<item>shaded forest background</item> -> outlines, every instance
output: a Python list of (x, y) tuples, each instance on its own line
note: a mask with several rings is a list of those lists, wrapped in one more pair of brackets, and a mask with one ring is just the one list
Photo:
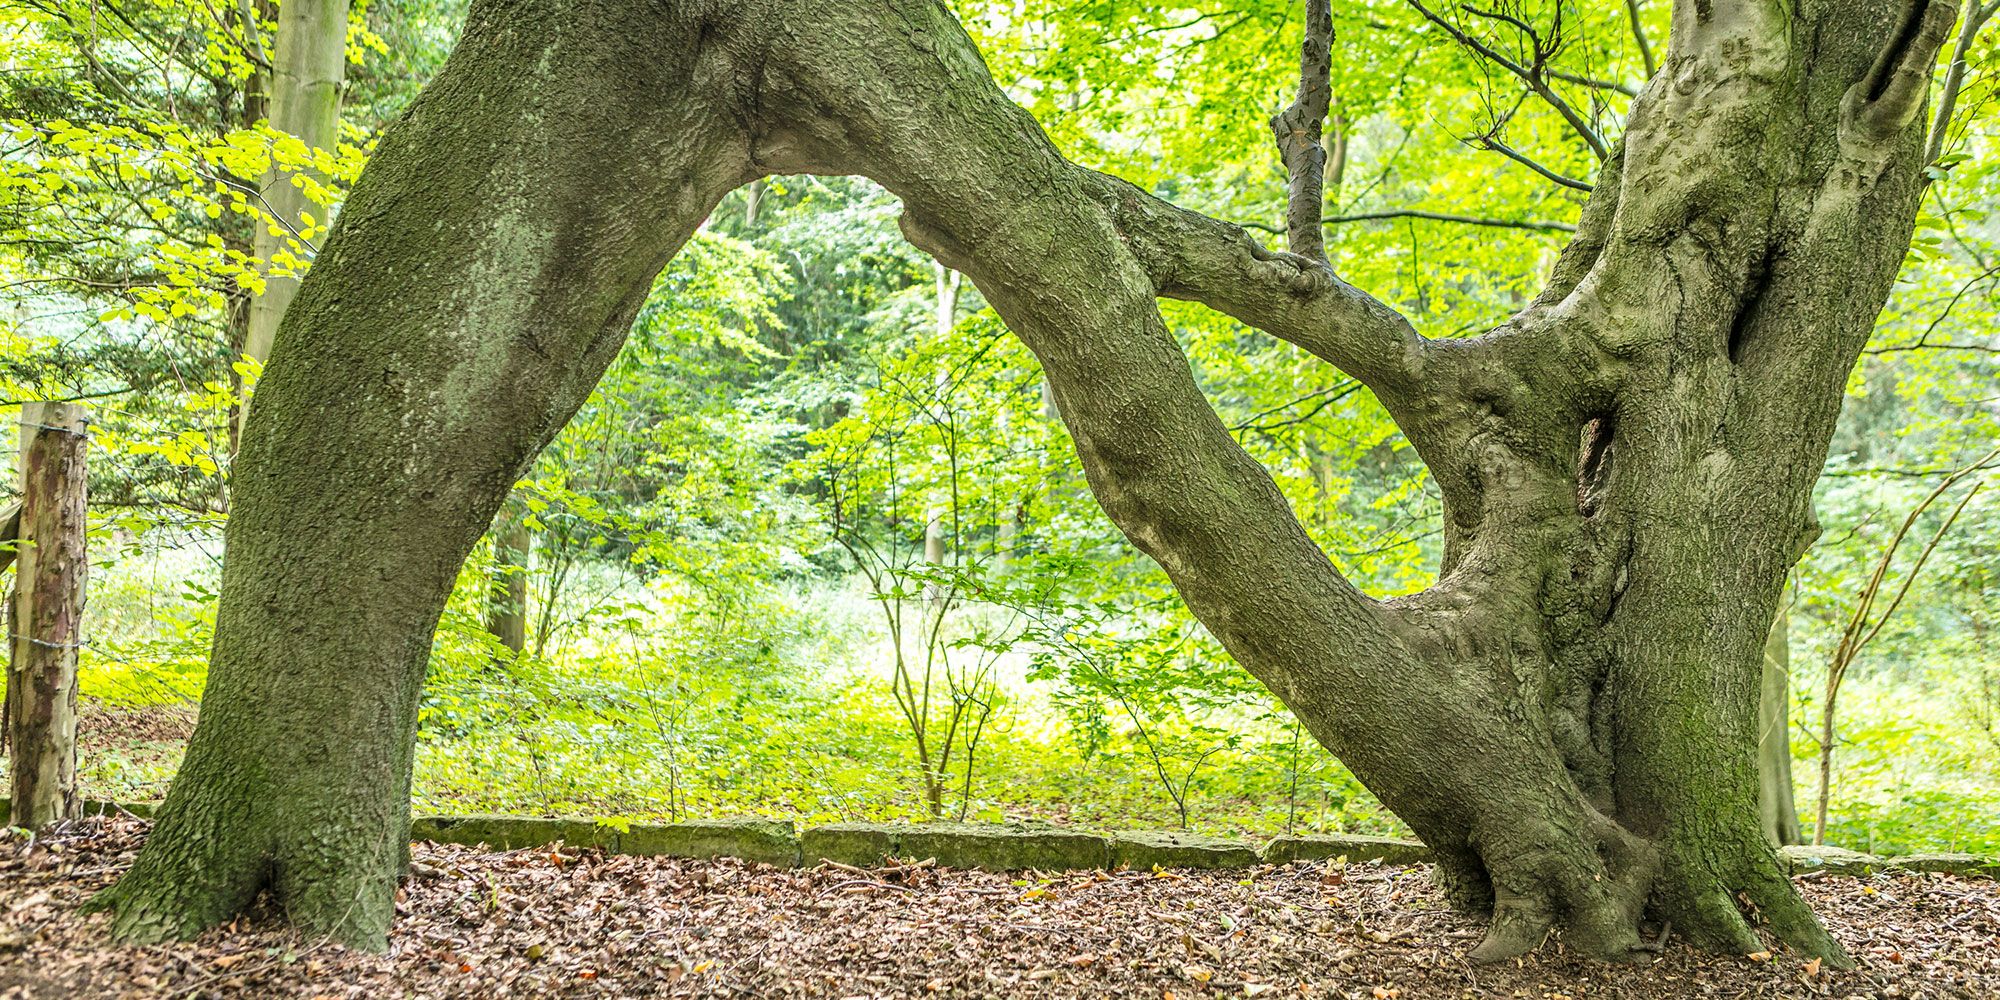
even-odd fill
[[(1035, 364), (969, 285), (900, 239), (895, 199), (863, 180), (788, 176), (736, 191), (659, 279), (623, 352), (588, 405), (543, 455), (463, 574), (436, 641), (422, 715), (415, 795), (418, 812), (513, 812), (637, 818), (764, 814), (814, 821), (886, 818), (1047, 819), (1101, 827), (1178, 826), (1210, 832), (1397, 831), (1397, 822), (1192, 620), (1157, 567), (1133, 551), (1092, 500)], [(159, 798), (173, 772), (205, 677), (237, 416), (259, 373), (244, 351), (251, 302), (273, 277), (302, 272), (378, 135), (444, 60), (464, 8), (454, 1), (374, 0), (353, 7), (339, 149), (312, 149), (264, 124), (258, 79), (269, 61), (274, 9), (225, 10), (197, 0), (9, 0), (0, 7), (0, 403), (59, 397), (92, 404), (93, 569), (84, 659), (86, 795), (121, 800)], [(1825, 840), (1862, 850), (2000, 850), (2000, 491), (1979, 489), (2000, 424), (2000, 230), (1982, 207), (2000, 202), (1993, 38), (1976, 41), (1908, 265), (1859, 367), (1818, 495), (1823, 533), (1796, 570), (1770, 655), (1789, 670), (1787, 742), (1810, 838), (1832, 669), (1880, 566), (1869, 641), (1839, 686)], [(1490, 329), (1531, 297), (1576, 220), (1598, 160), (1556, 101), (1611, 139), (1665, 36), (1665, 5), (1590, 11), (1529, 0), (1506, 8), (1535, 34), (1460, 11), (1441, 15), (1475, 38), (1548, 68), (1552, 99), (1527, 94), (1406, 4), (1343, 4), (1337, 13), (1327, 246), (1337, 270), (1440, 336)], [(1279, 0), (1237, 0), (1226, 9), (968, 0), (956, 4), (1009, 94), (1033, 111), (1069, 156), (1204, 212), (1276, 230), (1286, 185), (1264, 122), (1287, 99), (1301, 12)], [(1438, 560), (1438, 497), (1371, 393), (1304, 355), (1198, 307), (1166, 303), (1167, 316), (1229, 428), (1272, 472), (1328, 555), (1377, 596), (1420, 590)], [(295, 185), (312, 205), (300, 226), (280, 225), (256, 190), (267, 173)]]

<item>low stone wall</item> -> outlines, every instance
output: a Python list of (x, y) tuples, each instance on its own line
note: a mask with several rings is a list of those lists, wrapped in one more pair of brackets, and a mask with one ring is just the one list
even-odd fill
[[(795, 834), (791, 823), (765, 820), (716, 820), (660, 825), (633, 824), (622, 833), (587, 821), (488, 816), (418, 819), (412, 836), (445, 842), (509, 849), (559, 841), (613, 852), (702, 858), (734, 857), (774, 864), (811, 867), (827, 861), (858, 867), (878, 867), (891, 859), (930, 860), (951, 868), (1054, 871), (1102, 868), (1183, 868), (1222, 869), (1343, 858), (1350, 863), (1421, 864), (1432, 861), (1431, 851), (1418, 841), (1358, 835), (1282, 835), (1257, 846), (1247, 841), (1168, 831), (1127, 831), (1102, 834), (1042, 824), (840, 823), (809, 827)], [(1779, 854), (1794, 873), (1824, 872), (1835, 875), (1935, 872), (2000, 879), (2000, 858), (1963, 854), (1925, 854), (1885, 858), (1833, 847), (1786, 847)]]
[(577, 819), (496, 816), (418, 817), (411, 828), (413, 838), (507, 850), (558, 842), (616, 853), (708, 858), (733, 857), (779, 865), (814, 866), (826, 861), (857, 867), (876, 867), (892, 859), (933, 859), (945, 867), (996, 870), (1039, 870), (1192, 868), (1219, 869), (1342, 857), (1354, 862), (1419, 863), (1429, 861), (1429, 851), (1421, 843), (1376, 837), (1315, 835), (1276, 837), (1261, 849), (1247, 841), (1170, 831), (1092, 832), (1040, 824), (905, 823), (895, 824), (841, 823), (815, 826), (798, 833), (791, 823), (757, 819), (699, 821), (669, 824), (609, 824)]
[(1882, 857), (1837, 847), (1800, 845), (1781, 848), (1779, 853), (1794, 874), (1819, 873), (1862, 876), (1883, 872), (1936, 872), (2000, 880), (2000, 857), (1988, 857), (1963, 853), (1937, 853)]
[[(125, 813), (142, 818), (151, 818), (159, 803), (155, 802), (139, 802), (121, 803), (93, 800), (86, 800), (80, 806), (79, 815), (85, 818)], [(9, 798), (0, 795), (0, 826), (6, 826), (11, 818), (11, 803)]]
[[(1091, 832), (1044, 824), (838, 823), (799, 829), (790, 821), (759, 819), (698, 820), (664, 824), (631, 823), (574, 818), (475, 815), (454, 817), (416, 817), (412, 824), (412, 839), (511, 850), (560, 843), (618, 854), (704, 858), (735, 858), (786, 867), (812, 867), (827, 861), (858, 867), (876, 867), (891, 859), (932, 859), (946, 867), (994, 870), (1042, 870), (1191, 868), (1221, 869), (1345, 858), (1349, 863), (1419, 864), (1431, 861), (1431, 851), (1419, 841), (1356, 835), (1282, 835), (1257, 846), (1247, 841), (1168, 831)], [(1878, 873), (1938, 872), (2000, 880), (2000, 858), (1965, 854), (1924, 854), (1885, 858), (1835, 847), (1784, 847), (1779, 854), (1795, 874), (1866, 875)], [(150, 817), (158, 803), (86, 802), (84, 815), (124, 813)], [(8, 817), (8, 800), (0, 797), (0, 824)]]
[(691, 821), (671, 824), (613, 823), (579, 819), (476, 815), (461, 817), (418, 817), (413, 820), (411, 835), (415, 839), (510, 850), (559, 842), (619, 854), (707, 858), (730, 857), (794, 868), (801, 863), (800, 840), (792, 822), (756, 819)]

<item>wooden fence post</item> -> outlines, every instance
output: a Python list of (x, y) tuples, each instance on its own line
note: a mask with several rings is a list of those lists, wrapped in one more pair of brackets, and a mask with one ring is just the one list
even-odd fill
[(28, 403), (21, 408), (20, 484), (22, 492), (15, 562), (16, 573), (9, 625), (11, 655), (7, 674), (5, 727), (11, 759), (12, 825), (33, 828), (76, 814), (77, 664), (86, 581), (86, 491), (87, 409), (71, 403)]

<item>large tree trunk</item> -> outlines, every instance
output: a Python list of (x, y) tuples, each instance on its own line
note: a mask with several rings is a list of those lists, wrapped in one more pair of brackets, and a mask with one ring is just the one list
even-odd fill
[[(182, 934), (223, 919), (268, 884), (307, 929), (380, 946), (406, 830), (412, 718), (430, 635), (456, 568), (533, 452), (582, 400), (659, 266), (728, 188), (771, 172), (862, 173), (904, 199), (906, 235), (970, 278), (1041, 361), (1097, 497), (1125, 534), (1162, 564), (1200, 620), (1436, 851), (1452, 900), (1494, 918), (1477, 958), (1506, 958), (1560, 930), (1572, 948), (1610, 957), (1630, 954), (1647, 911), (1706, 947), (1761, 948), (1741, 899), (1786, 943), (1837, 962), (1844, 957), (1797, 896), (1760, 831), (1756, 755), (1760, 663), (1782, 580), (1814, 530), (1809, 501), (1851, 368), (1905, 252), (1921, 181), (1918, 117), (1930, 65), (1954, 14), (1943, 0), (1808, 0), (1804, 5), (1708, 0), (1678, 8), (1664, 70), (1645, 89), (1548, 290), (1506, 325), (1474, 340), (1432, 340), (1312, 259), (1266, 251), (1239, 230), (1064, 161), (1027, 114), (1003, 98), (959, 25), (938, 0), (478, 4), (448, 68), (386, 138), (284, 326), (246, 438), (211, 678), (200, 725), (150, 844), (109, 898), (125, 934)], [(1421, 594), (1380, 602), (1358, 592), (1311, 542), (1269, 476), (1228, 436), (1159, 315), (1156, 297), (1194, 298), (1317, 354), (1373, 388), (1431, 468), (1446, 500), (1446, 557), (1439, 583)]]
[(750, 179), (745, 135), (715, 110), (731, 106), (729, 53), (691, 44), (702, 29), (691, 19), (570, 12), (534, 4), (476, 6), (450, 63), (386, 136), (283, 323), (244, 433), (211, 666), (199, 723), (147, 846), (129, 874), (102, 897), (120, 935), (143, 940), (185, 935), (227, 919), (268, 887), (307, 932), (381, 947), (406, 853), (416, 706), (434, 629), (459, 567), (535, 454), (575, 411), (616, 352), (653, 278), (724, 193)]

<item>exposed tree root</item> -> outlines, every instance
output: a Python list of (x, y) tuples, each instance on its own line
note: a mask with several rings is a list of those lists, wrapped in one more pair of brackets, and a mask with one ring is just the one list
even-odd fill
[(1773, 851), (1751, 831), (1737, 836), (1738, 842), (1723, 861), (1710, 860), (1713, 852), (1700, 852), (1691, 858), (1670, 856), (1653, 900), (1654, 911), (1697, 947), (1715, 952), (1745, 954), (1767, 950), (1760, 927), (1783, 946), (1835, 968), (1851, 968), (1854, 963), (1837, 941), (1829, 935), (1781, 868)]

